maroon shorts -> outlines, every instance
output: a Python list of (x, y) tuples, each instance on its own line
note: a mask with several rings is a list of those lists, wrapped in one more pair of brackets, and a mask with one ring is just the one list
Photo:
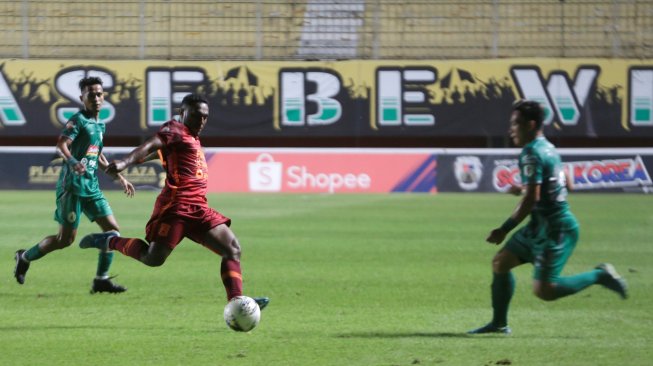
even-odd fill
[(208, 231), (221, 224), (230, 225), (231, 220), (207, 205), (195, 204), (176, 203), (164, 205), (157, 199), (153, 213), (146, 227), (146, 238), (149, 243), (153, 242), (166, 245), (173, 250), (185, 236), (186, 237), (198, 243), (203, 244), (204, 238)]

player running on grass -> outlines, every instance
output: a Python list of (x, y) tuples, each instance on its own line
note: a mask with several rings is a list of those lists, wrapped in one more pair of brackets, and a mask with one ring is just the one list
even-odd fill
[(594, 270), (571, 276), (560, 276), (561, 271), (575, 248), (579, 234), (578, 224), (566, 200), (567, 191), (565, 181), (566, 175), (563, 171), (560, 157), (555, 148), (544, 136), (542, 126), (544, 111), (537, 102), (527, 100), (515, 102), (510, 122), (510, 136), (516, 146), (524, 146), (518, 159), (524, 195), (510, 217), (499, 227), (491, 231), (486, 240), (490, 243), (501, 244), (508, 233), (530, 214), (531, 218), (528, 224), (516, 231), (494, 257), (492, 262), (493, 278), (491, 289), (493, 313), (492, 321), (483, 327), (469, 331), (470, 334), (497, 333), (511, 334), (507, 317), (509, 304), (515, 289), (515, 282), (511, 269), (527, 262), (534, 263), (533, 280), (533, 290), (536, 296), (546, 301), (550, 301), (574, 294), (594, 284), (600, 284), (617, 293), (624, 299), (628, 296), (626, 283), (610, 264), (599, 264)]
[[(87, 77), (78, 81), (81, 92), (80, 100), (84, 103), (84, 109), (72, 116), (62, 131), (56, 146), (57, 153), (65, 160), (56, 187), (56, 209), (54, 217), (59, 223), (59, 234), (48, 236), (27, 250), (18, 250), (15, 255), (15, 264), (14, 276), (19, 284), (23, 284), (31, 262), (41, 258), (54, 250), (63, 249), (74, 242), (82, 212), (92, 221), (96, 222), (103, 231), (115, 232), (120, 229), (108, 203), (99, 187), (97, 176), (98, 167), (103, 170), (108, 166), (108, 162), (102, 152), (105, 126), (98, 118), (104, 99), (104, 92), (101, 79), (97, 77)], [(125, 288), (112, 282), (108, 274), (113, 258), (113, 252), (103, 248), (99, 254), (96, 276), (92, 284), (91, 293), (100, 292), (118, 293), (125, 292)], [(134, 186), (118, 173), (109, 173), (114, 179), (118, 179), (129, 197), (134, 195)]]
[[(186, 237), (204, 246), (215, 253), (222, 256), (221, 267), (221, 277), (229, 300), (236, 296), (242, 295), (242, 281), (240, 261), (241, 249), (237, 238), (230, 228), (231, 220), (208, 206), (206, 195), (208, 184), (208, 168), (199, 139), (199, 135), (207, 122), (209, 114), (209, 107), (206, 99), (196, 94), (189, 94), (182, 101), (180, 111), (180, 121), (172, 120), (163, 124), (158, 133), (146, 141), (122, 159), (111, 162), (108, 167), (108, 172), (115, 174), (131, 166), (154, 158), (158, 155), (167, 174), (164, 187), (158, 197), (151, 217), (146, 227), (146, 241), (136, 238), (122, 238), (117, 231), (88, 235), (81, 240), (80, 247), (116, 250), (149, 266), (161, 266), (178, 244)], [(261, 310), (269, 303), (269, 298), (255, 298)]]

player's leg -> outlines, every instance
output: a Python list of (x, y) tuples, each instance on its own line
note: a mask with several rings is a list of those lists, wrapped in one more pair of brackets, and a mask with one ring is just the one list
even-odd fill
[(87, 235), (80, 241), (80, 248), (93, 248), (114, 250), (133, 258), (149, 266), (161, 266), (172, 252), (174, 248), (183, 238), (183, 228), (179, 230), (171, 230), (170, 235), (173, 231), (179, 233), (173, 236), (164, 236), (160, 235), (151, 237), (149, 233), (147, 235), (147, 240), (152, 240), (149, 245), (144, 239), (121, 237), (118, 232), (114, 231)]
[(112, 249), (118, 250), (127, 255), (139, 260), (146, 265), (154, 267), (163, 265), (176, 246), (180, 243), (186, 234), (186, 222), (183, 218), (172, 214), (162, 217), (158, 214), (159, 210), (155, 206), (155, 210), (146, 227), (146, 238), (147, 242), (139, 239), (131, 238), (117, 238), (112, 241)]
[(175, 247), (183, 238), (185, 234), (185, 224), (184, 220), (173, 212), (168, 212), (161, 209), (162, 205), (157, 201), (152, 214), (146, 226), (146, 241), (138, 238), (129, 238), (121, 237), (117, 231), (111, 231), (103, 233), (87, 235), (80, 242), (80, 247), (85, 248), (111, 249), (133, 258), (149, 266), (158, 266), (162, 265)]
[[(91, 294), (98, 292), (119, 293), (127, 291), (125, 287), (113, 282), (109, 274), (109, 270), (113, 261), (113, 252), (108, 248), (99, 250), (97, 268), (95, 272), (95, 277), (91, 286)], [(87, 213), (90, 219), (99, 225), (103, 232), (113, 232), (118, 233), (120, 229), (117, 222), (104, 198), (103, 201), (105, 204), (94, 206), (100, 208), (100, 211), (96, 211), (99, 217)]]
[[(598, 266), (593, 270), (570, 276), (559, 276), (576, 246), (578, 239), (578, 228), (573, 229), (554, 232), (544, 250), (536, 259), (536, 264), (534, 274), (533, 290), (536, 296), (546, 301), (551, 301), (580, 292), (590, 286), (599, 283), (618, 293), (624, 298), (626, 297), (626, 287), (625, 282), (616, 272), (612, 266), (605, 264)], [(612, 285), (612, 287), (606, 286), (606, 284)]]
[(493, 312), (492, 321), (484, 326), (467, 332), (473, 334), (496, 333), (510, 334), (511, 330), (508, 326), (508, 312), (510, 303), (515, 290), (515, 280), (511, 270), (516, 267), (524, 263), (531, 261), (532, 253), (529, 242), (529, 230), (525, 227), (516, 232), (509, 240), (503, 248), (497, 252), (492, 261), (492, 269), (493, 275), (491, 287), (491, 296)]
[(512, 252), (505, 248), (499, 251), (493, 260), (493, 279), (491, 287), (492, 298), (493, 316), (492, 323), (498, 327), (505, 327), (509, 324), (507, 320), (509, 305), (515, 291), (515, 281), (514, 276), (511, 270), (516, 267), (522, 264), (521, 260)]
[[(200, 243), (215, 253), (222, 256), (221, 267), (221, 277), (227, 296), (228, 301), (236, 296), (242, 296), (242, 273), (240, 260), (241, 252), (240, 244), (237, 238), (228, 225), (230, 221), (225, 218), (224, 223), (218, 225), (207, 231), (202, 238), (192, 235), (188, 235), (191, 239)], [(268, 297), (254, 297), (254, 299), (262, 310), (269, 304), (270, 300)], [(223, 216), (216, 212), (217, 215)]]
[(15, 257), (16, 265), (14, 271), (14, 276), (19, 284), (23, 284), (25, 280), (25, 276), (31, 262), (40, 259), (52, 251), (65, 248), (74, 242), (80, 217), (81, 210), (78, 197), (64, 192), (57, 192), (57, 207), (53, 218), (60, 223), (58, 234), (47, 236), (31, 247), (26, 250), (21, 249), (16, 252)]
[(242, 296), (242, 273), (240, 263), (240, 259), (241, 249), (238, 240), (232, 230), (224, 223), (214, 227), (206, 232), (200, 242), (203, 245), (215, 253), (222, 256), (221, 267), (221, 278), (226, 291), (228, 300), (236, 296)]
[(473, 334), (496, 333), (510, 334), (511, 330), (508, 326), (507, 316), (508, 316), (509, 305), (515, 290), (515, 280), (511, 269), (523, 263), (514, 253), (503, 247), (494, 257), (492, 261), (493, 276), (491, 287), (491, 296), (493, 312), (493, 316), (491, 322), (484, 326), (467, 332)]
[(599, 280), (597, 283), (603, 286), (608, 289), (613, 291), (620, 295), (624, 299), (628, 298), (627, 288), (627, 284), (625, 280), (621, 275), (619, 275), (613, 265), (609, 263), (601, 263), (594, 268), (600, 270), (603, 272), (599, 278)]
[[(98, 263), (96, 274), (96, 278), (101, 279), (107, 279), (109, 276), (109, 272), (112, 262), (114, 253), (108, 248), (104, 248), (99, 250)], [(112, 215), (102, 217), (98, 217), (95, 221), (100, 227), (103, 232), (109, 232), (111, 231), (119, 233), (119, 228), (114, 216)]]
[(136, 238), (121, 237), (117, 231), (110, 231), (109, 232), (90, 234), (85, 236), (80, 242), (80, 247), (85, 249), (88, 248), (95, 248), (103, 250), (114, 250), (133, 258), (149, 266), (161, 266), (174, 249), (170, 247), (164, 242), (152, 242), (149, 244), (142, 239)]
[(58, 234), (47, 236), (33, 246), (26, 250), (23, 249), (16, 251), (15, 256), (16, 266), (15, 264), (14, 274), (16, 279), (19, 284), (23, 284), (25, 280), (25, 276), (31, 262), (39, 259), (51, 252), (55, 250), (64, 248), (70, 245), (74, 240), (77, 230), (69, 226), (61, 226), (60, 224)]
[(157, 267), (163, 265), (168, 257), (173, 252), (174, 246), (171, 247), (168, 243), (162, 242), (152, 242), (148, 245), (146, 247), (144, 246), (145, 242), (141, 240), (136, 239), (141, 246), (141, 254), (140, 261), (146, 265), (153, 267)]
[[(103, 232), (119, 232), (119, 226), (106, 199), (102, 196), (97, 198), (82, 200), (82, 208), (89, 220), (96, 222)], [(98, 260), (95, 277), (92, 283), (91, 293), (101, 292), (116, 293), (120, 293), (126, 291), (126, 287), (113, 283), (109, 275), (109, 271), (113, 260), (114, 254), (109, 248), (99, 250), (98, 256)]]
[(578, 238), (578, 229), (572, 229), (570, 230), (563, 230), (550, 233), (543, 239), (543, 250), (536, 256), (533, 277), (533, 293), (539, 298), (546, 301), (552, 301), (562, 297), (574, 294), (595, 283), (600, 271), (593, 271), (573, 276), (560, 276), (561, 272), (572, 253), (576, 245)]

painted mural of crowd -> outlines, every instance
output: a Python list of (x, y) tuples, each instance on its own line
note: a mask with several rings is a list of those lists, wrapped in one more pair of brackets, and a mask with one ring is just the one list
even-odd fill
[[(482, 80), (467, 70), (453, 68), (432, 84), (423, 86), (427, 99), (424, 106), (432, 113), (439, 116), (439, 126), (451, 119), (450, 124), (469, 119), (468, 112), (475, 110), (487, 111), (489, 115), (509, 107), (513, 101), (520, 98), (514, 86), (514, 82), (508, 77), (492, 77), (486, 80)], [(224, 74), (212, 79), (208, 79), (195, 86), (187, 86), (189, 91), (205, 94), (218, 111), (223, 111), (225, 120), (238, 119), (242, 125), (249, 119), (257, 123), (263, 120), (268, 120), (273, 108), (277, 85), (262, 84), (257, 76), (244, 64), (227, 70)], [(49, 110), (53, 102), (61, 101), (62, 95), (55, 88), (54, 77), (40, 78), (32, 70), (22, 70), (7, 75), (4, 63), (0, 63), (0, 72), (9, 86), (26, 118), (35, 127), (51, 128), (54, 122), (50, 120)], [(578, 132), (587, 135), (619, 134), (628, 132), (617, 121), (621, 121), (624, 88), (618, 85), (607, 86), (598, 84), (585, 103), (585, 109)], [(113, 87), (108, 88), (107, 101), (121, 110), (136, 110), (141, 109), (144, 79), (130, 75), (124, 78), (115, 78)], [(357, 113), (365, 113), (372, 99), (373, 87), (363, 83), (357, 84), (353, 78), (348, 77), (343, 80), (343, 92), (340, 96), (344, 105), (356, 106)], [(131, 127), (125, 126), (123, 132), (121, 128), (115, 129), (114, 133), (129, 133)], [(489, 125), (484, 122), (481, 127), (485, 128)], [(590, 111), (602, 111), (592, 115)], [(77, 101), (70, 101), (71, 105)]]

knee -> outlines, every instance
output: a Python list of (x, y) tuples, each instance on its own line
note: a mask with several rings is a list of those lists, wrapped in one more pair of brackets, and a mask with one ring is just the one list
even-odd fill
[(233, 238), (229, 244), (228, 249), (228, 251), (225, 255), (231, 259), (240, 260), (241, 254), (241, 247), (237, 238)]
[(558, 297), (556, 294), (555, 290), (554, 285), (546, 283), (548, 284), (543, 284), (539, 286), (535, 286), (533, 289), (533, 292), (535, 296), (544, 301), (553, 301), (557, 299)]
[(162, 258), (158, 257), (160, 258), (145, 258), (145, 260), (143, 260), (143, 263), (151, 267), (158, 267), (162, 266), (165, 262), (166, 258)]
[(510, 267), (503, 258), (502, 256), (496, 255), (492, 260), (492, 264), (491, 262), (493, 272), (496, 273), (506, 273), (510, 271), (511, 269)]
[(492, 264), (492, 268), (494, 273), (507, 273), (511, 271), (514, 267), (519, 266), (522, 262), (518, 257), (508, 250), (502, 249), (493, 257)]
[(54, 240), (54, 245), (55, 249), (61, 249), (65, 248), (69, 246), (74, 242), (75, 238), (74, 236), (69, 236), (71, 237), (57, 237), (55, 241)]
[(111, 231), (120, 231), (120, 228), (117, 222), (117, 221), (113, 215), (110, 215), (103, 218), (101, 218), (96, 221), (97, 223), (101, 228), (104, 232)]

